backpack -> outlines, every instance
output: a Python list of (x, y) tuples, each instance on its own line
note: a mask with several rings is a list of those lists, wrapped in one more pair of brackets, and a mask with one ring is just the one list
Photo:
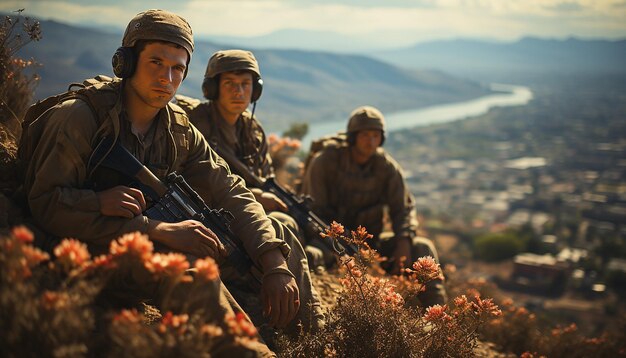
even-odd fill
[(337, 133), (329, 135), (324, 136), (316, 139), (311, 142), (308, 154), (304, 162), (304, 166), (303, 173), (306, 173), (308, 167), (312, 159), (321, 151), (326, 148), (333, 147), (338, 148), (347, 145), (347, 134), (344, 132), (337, 132)]
[(22, 121), (22, 131), (15, 161), (16, 175), (18, 186), (13, 196), (13, 200), (22, 210), (24, 214), (29, 215), (30, 211), (27, 202), (27, 195), (25, 186), (26, 176), (33, 155), (46, 127), (47, 122), (57, 105), (72, 99), (80, 99), (85, 101), (92, 111), (99, 125), (103, 124), (109, 110), (115, 105), (119, 95), (116, 84), (118, 81), (104, 75), (98, 75), (93, 78), (87, 79), (80, 83), (71, 83), (67, 91), (47, 98), (37, 102), (29, 107)]
[[(83, 83), (74, 83), (70, 84), (67, 91), (47, 98), (31, 105), (24, 116), (22, 123), (22, 131), (19, 142), (16, 160), (17, 178), (19, 183), (24, 183), (25, 177), (32, 157), (44, 131), (47, 122), (57, 105), (71, 99), (82, 99), (88, 104), (99, 124), (103, 122), (106, 114), (115, 104), (118, 94), (114, 87), (109, 85), (113, 83), (113, 79), (104, 75), (98, 75), (96, 77), (84, 80)], [(99, 89), (107, 87), (111, 90), (104, 92)], [(106, 92), (109, 95), (101, 95)]]

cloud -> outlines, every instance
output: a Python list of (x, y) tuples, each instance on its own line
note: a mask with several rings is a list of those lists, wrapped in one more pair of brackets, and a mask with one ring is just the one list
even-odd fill
[(2, 0), (0, 9), (26, 8), (26, 13), (76, 24), (91, 24), (124, 27), (137, 12), (150, 8), (164, 8), (184, 16), (191, 24), (196, 35), (259, 36), (283, 29), (298, 29), (318, 31), (330, 31), (385, 43), (408, 44), (423, 40), (460, 37), (474, 37), (510, 40), (529, 35), (545, 37), (562, 37), (566, 36), (626, 38), (626, 11), (625, 0), (384, 0), (323, 0), (314, 2), (299, 0), (182, 0), (175, 2), (160, 0), (103, 0), (81, 1), (77, 0), (21, 1)]
[(576, 2), (562, 2), (545, 8), (558, 12), (574, 12), (583, 11), (585, 8), (580, 3)]

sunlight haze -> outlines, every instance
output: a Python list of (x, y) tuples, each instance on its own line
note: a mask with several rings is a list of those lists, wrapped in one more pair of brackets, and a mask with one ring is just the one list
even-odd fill
[(267, 0), (241, 1), (216, 0), (212, 1), (190, 0), (175, 1), (111, 0), (80, 1), (76, 0), (52, 1), (23, 1), (1, 1), (0, 11), (7, 12), (23, 8), (26, 16), (34, 16), (77, 25), (123, 29), (130, 18), (140, 11), (150, 8), (163, 8), (182, 15), (190, 22), (197, 38), (209, 39), (214, 36), (251, 37), (266, 35), (281, 30), (303, 30), (316, 32), (333, 33), (367, 43), (372, 47), (384, 48), (408, 46), (423, 41), (459, 38), (474, 38), (503, 41), (513, 41), (525, 36), (563, 39), (569, 37), (619, 39), (626, 37), (626, 0), (512, 0), (508, 1), (494, 0), (471, 1), (467, 0), (375, 1), (309, 1)]

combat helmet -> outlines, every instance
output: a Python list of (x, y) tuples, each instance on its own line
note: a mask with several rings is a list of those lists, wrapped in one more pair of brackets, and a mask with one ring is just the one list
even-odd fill
[(384, 142), (385, 136), (385, 120), (383, 115), (377, 108), (370, 106), (361, 106), (352, 111), (350, 115), (347, 127), (348, 139), (349, 144), (353, 145), (355, 141), (356, 133), (363, 130), (380, 130), (382, 135), (381, 147)]
[(214, 100), (218, 98), (219, 92), (219, 74), (226, 72), (237, 71), (250, 71), (253, 75), (253, 86), (251, 98), (251, 102), (256, 102), (262, 94), (263, 83), (258, 63), (252, 52), (238, 49), (218, 51), (212, 55), (208, 62), (202, 87), (204, 97), (210, 100)]
[[(188, 66), (194, 49), (194, 43), (192, 29), (188, 22), (180, 16), (165, 10), (151, 9), (137, 14), (128, 24), (122, 40), (122, 46), (117, 49), (112, 59), (112, 63), (114, 74), (118, 77), (123, 78), (127, 78), (132, 76), (136, 67), (137, 55), (133, 49), (139, 40), (149, 40), (164, 41), (176, 44), (185, 49), (188, 55), (187, 62)], [(186, 68), (184, 74), (186, 78), (188, 68)]]

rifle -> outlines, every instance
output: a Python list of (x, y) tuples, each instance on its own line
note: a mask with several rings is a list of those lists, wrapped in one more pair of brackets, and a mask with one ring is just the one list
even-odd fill
[[(243, 163), (238, 158), (231, 154), (220, 150), (216, 145), (212, 148), (226, 161), (236, 174), (240, 175), (250, 186), (259, 188), (267, 192), (271, 192), (284, 202), (288, 208), (289, 213), (303, 230), (311, 230), (315, 236), (325, 232), (330, 226), (309, 208), (311, 198), (296, 194), (289, 190), (284, 188), (276, 182), (275, 177), (271, 176), (264, 179), (256, 175)], [(334, 252), (340, 255), (347, 253), (352, 256), (357, 254), (357, 248), (352, 245), (342, 245), (335, 241), (322, 239), (321, 242)]]
[(207, 206), (201, 197), (185, 180), (182, 176), (174, 172), (169, 174), (164, 183), (140, 162), (117, 141), (114, 144), (112, 139), (104, 138), (95, 149), (92, 157), (92, 161), (104, 167), (115, 170), (138, 181), (137, 185), (143, 193), (152, 199), (153, 204), (142, 213), (148, 218), (171, 223), (192, 219), (200, 222), (215, 233), (225, 247), (227, 254), (227, 259), (241, 275), (250, 274), (257, 283), (261, 284), (260, 268), (256, 266), (245, 250), (240, 240), (234, 235), (229, 226), (234, 217), (230, 212), (223, 209), (213, 209)]

